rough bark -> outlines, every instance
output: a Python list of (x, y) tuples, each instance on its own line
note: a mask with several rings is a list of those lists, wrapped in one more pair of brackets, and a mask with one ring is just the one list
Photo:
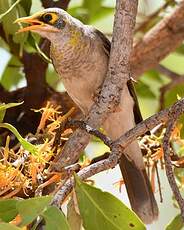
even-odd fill
[(183, 25), (184, 17), (184, 1), (181, 1), (176, 8), (170, 15), (166, 17), (159, 23), (144, 35), (144, 37), (136, 44), (135, 44), (131, 60), (131, 67), (135, 78), (137, 78), (146, 71), (157, 66), (159, 62), (178, 47), (182, 42), (184, 38), (184, 23)]

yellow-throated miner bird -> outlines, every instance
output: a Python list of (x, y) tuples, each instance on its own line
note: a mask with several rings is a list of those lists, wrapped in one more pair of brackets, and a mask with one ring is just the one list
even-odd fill
[[(48, 8), (31, 16), (18, 19), (17, 22), (29, 23), (28, 27), (19, 30), (19, 32), (30, 31), (37, 33), (43, 37), (49, 39), (51, 43), (50, 52), (54, 67), (61, 78), (68, 93), (73, 100), (80, 108), (84, 114), (87, 114), (93, 102), (94, 96), (97, 91), (103, 82), (107, 72), (108, 63), (111, 44), (104, 34), (91, 26), (86, 25), (71, 16), (62, 9), (54, 8)], [(127, 191), (132, 208), (145, 223), (150, 223), (158, 217), (158, 209), (149, 180), (146, 174), (145, 168), (141, 151), (137, 141), (133, 141), (126, 149), (120, 160), (120, 167), (125, 183)], [(133, 86), (130, 79), (123, 91), (118, 111), (110, 114), (104, 123), (103, 127), (109, 137), (115, 139), (133, 127), (142, 120)]]

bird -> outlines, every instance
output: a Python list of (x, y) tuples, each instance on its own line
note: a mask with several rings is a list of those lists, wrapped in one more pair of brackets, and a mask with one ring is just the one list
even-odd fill
[[(95, 100), (95, 96), (99, 90), (103, 83), (107, 73), (111, 46), (111, 42), (102, 32), (90, 25), (86, 25), (63, 10), (59, 8), (48, 8), (27, 17), (17, 18), (16, 23), (27, 23), (26, 27), (21, 27), (18, 32), (23, 32), (30, 31), (38, 34), (42, 37), (47, 38), (50, 42), (50, 54), (55, 70), (61, 78), (67, 92), (72, 99), (86, 116)], [(127, 146), (122, 155), (119, 164), (121, 170), (132, 209), (139, 217), (143, 222), (147, 224), (151, 223), (158, 218), (159, 213), (157, 203), (152, 190), (148, 176), (147, 176), (142, 153), (137, 140)], [(102, 125), (102, 127), (106, 133), (113, 141), (142, 121), (142, 118), (135, 91), (133, 82), (130, 78), (122, 92), (118, 109), (110, 114)]]

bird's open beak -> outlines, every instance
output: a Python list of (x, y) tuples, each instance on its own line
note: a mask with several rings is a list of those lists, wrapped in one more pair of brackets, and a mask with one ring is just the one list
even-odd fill
[(31, 16), (27, 17), (25, 17), (19, 18), (14, 21), (14, 23), (23, 23), (30, 24), (27, 27), (21, 28), (16, 32), (20, 33), (18, 32), (34, 31), (36, 32), (36, 30), (41, 30), (53, 32), (57, 32), (59, 31), (58, 29), (46, 24), (43, 22), (39, 21), (39, 20), (34, 18)]
[(18, 32), (23, 32), (35, 30), (40, 29), (44, 24), (45, 23), (41, 22), (38, 20), (31, 17), (21, 17), (23, 18), (19, 18), (13, 22), (16, 23), (24, 23), (29, 24), (29, 26), (22, 28), (19, 29)]

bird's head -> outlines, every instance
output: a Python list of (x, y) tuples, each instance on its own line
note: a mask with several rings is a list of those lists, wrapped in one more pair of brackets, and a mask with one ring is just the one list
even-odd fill
[(24, 17), (20, 18), (15, 21), (15, 23), (25, 23), (29, 25), (25, 27), (18, 30), (20, 31), (17, 32), (22, 32), (31, 31), (39, 34), (43, 37), (44, 37), (48, 38), (51, 42), (55, 42), (56, 37), (60, 37), (60, 35), (65, 36), (71, 36), (71, 34), (76, 34), (76, 31), (79, 31), (82, 23), (68, 14), (68, 13), (61, 9), (57, 8), (50, 8), (43, 10), (32, 15), (33, 16)]

